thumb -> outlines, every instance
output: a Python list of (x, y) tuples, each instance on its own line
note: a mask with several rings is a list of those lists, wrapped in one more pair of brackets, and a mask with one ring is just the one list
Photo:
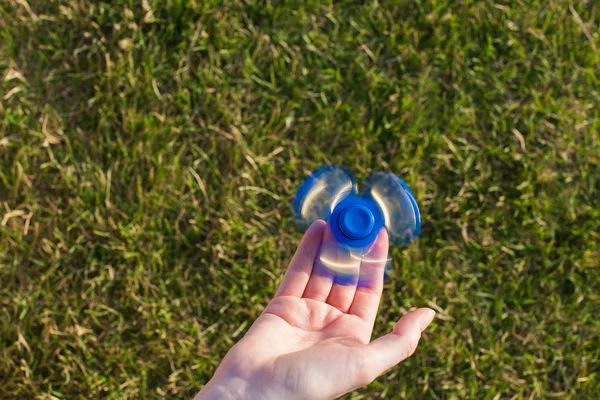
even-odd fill
[(432, 321), (435, 315), (434, 311), (428, 308), (420, 308), (403, 316), (396, 324), (392, 332), (373, 341), (366, 347), (364, 356), (366, 360), (370, 360), (365, 362), (373, 379), (380, 375), (384, 372), (412, 355), (415, 351), (418, 345), (421, 334), (429, 325)]

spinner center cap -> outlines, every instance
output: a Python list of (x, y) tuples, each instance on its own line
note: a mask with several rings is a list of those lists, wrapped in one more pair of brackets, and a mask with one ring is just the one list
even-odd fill
[(369, 208), (361, 204), (355, 204), (347, 207), (341, 211), (339, 219), (339, 227), (343, 234), (352, 239), (356, 240), (365, 238), (372, 232), (375, 224), (375, 219), (373, 214)]

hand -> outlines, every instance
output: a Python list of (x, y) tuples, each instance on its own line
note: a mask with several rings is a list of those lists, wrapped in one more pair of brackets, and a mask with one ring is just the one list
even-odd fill
[(324, 221), (316, 221), (306, 232), (275, 296), (246, 334), (227, 354), (211, 380), (195, 399), (229, 398), (262, 399), (325, 399), (334, 398), (371, 382), (378, 376), (414, 353), (422, 332), (431, 322), (435, 313), (427, 308), (418, 309), (407, 314), (397, 322), (392, 332), (371, 342), (371, 336), (383, 287), (385, 261), (388, 251), (388, 237), (385, 228), (380, 232), (373, 249), (377, 261), (360, 263), (360, 275), (367, 285), (337, 284), (330, 275), (321, 272), (316, 261), (323, 237), (331, 234)]

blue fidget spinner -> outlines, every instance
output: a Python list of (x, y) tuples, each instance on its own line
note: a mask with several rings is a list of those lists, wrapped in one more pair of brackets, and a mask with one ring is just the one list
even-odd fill
[[(328, 227), (326, 238), (330, 245), (322, 246), (321, 253), (328, 252), (326, 259), (330, 269), (337, 275), (342, 271), (350, 275), (359, 268), (356, 264), (369, 259), (373, 244), (381, 228), (386, 227), (392, 245), (406, 245), (418, 237), (421, 227), (421, 218), (418, 206), (412, 191), (400, 177), (388, 171), (379, 171), (372, 174), (366, 181), (362, 190), (358, 190), (355, 179), (349, 171), (337, 166), (324, 166), (313, 172), (300, 186), (293, 201), (293, 208), (296, 219), (305, 228), (318, 218), (327, 221)], [(386, 274), (391, 266), (391, 259), (388, 254)]]

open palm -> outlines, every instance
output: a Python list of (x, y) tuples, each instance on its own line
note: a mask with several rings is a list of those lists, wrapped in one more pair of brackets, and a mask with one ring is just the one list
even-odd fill
[(382, 291), (385, 260), (388, 249), (388, 239), (385, 229), (380, 232), (373, 250), (373, 262), (363, 261), (360, 266), (360, 283), (337, 283), (322, 267), (317, 258), (324, 235), (332, 235), (323, 221), (316, 221), (307, 231), (292, 261), (276, 295), (240, 342), (233, 347), (222, 362), (212, 380), (198, 396), (208, 398), (217, 393), (230, 397), (291, 399), (295, 398), (310, 399), (333, 398), (369, 383), (384, 371), (400, 362), (415, 351), (421, 333), (432, 320), (434, 313), (428, 309), (418, 309), (404, 316), (396, 325), (392, 333), (370, 342), (371, 335)]

